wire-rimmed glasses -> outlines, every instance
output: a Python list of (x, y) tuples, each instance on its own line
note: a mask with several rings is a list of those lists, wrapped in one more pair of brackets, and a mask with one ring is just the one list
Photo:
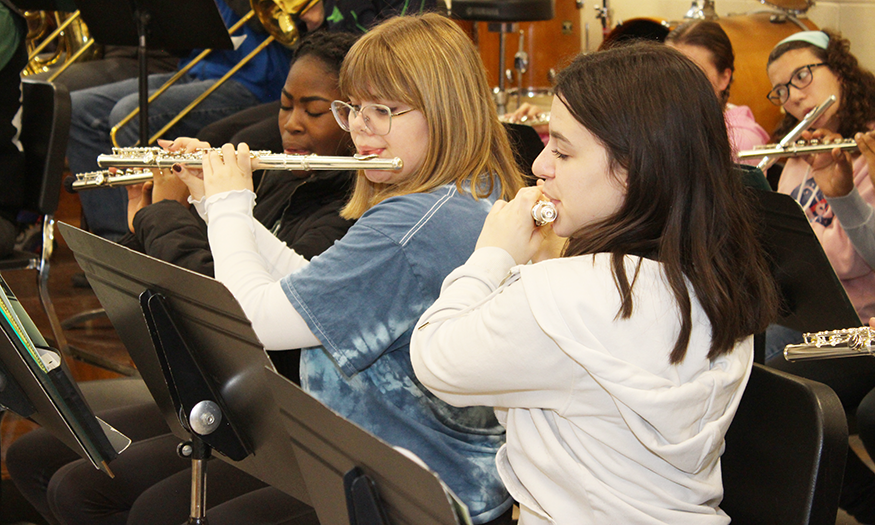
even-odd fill
[(414, 108), (393, 112), (388, 106), (381, 104), (370, 104), (363, 106), (354, 105), (338, 100), (331, 102), (331, 110), (337, 122), (342, 129), (346, 131), (350, 131), (350, 119), (354, 119), (360, 113), (367, 128), (372, 134), (381, 136), (389, 133), (391, 129), (392, 116), (400, 116), (414, 110)]
[(792, 73), (790, 81), (786, 83), (776, 85), (769, 93), (766, 97), (775, 105), (780, 106), (787, 102), (789, 98), (789, 87), (791, 86), (797, 89), (802, 89), (810, 85), (813, 79), (812, 68), (827, 65), (822, 63), (815, 63), (803, 66), (797, 69)]

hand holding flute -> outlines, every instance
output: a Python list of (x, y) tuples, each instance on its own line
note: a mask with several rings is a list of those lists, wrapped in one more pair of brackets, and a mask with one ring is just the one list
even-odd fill
[[(536, 222), (534, 211), (539, 204), (547, 201), (541, 201), (542, 195), (538, 187), (528, 187), (520, 190), (514, 199), (508, 202), (502, 200), (496, 201), (487, 217), (477, 242), (475, 249), (486, 247), (499, 247), (508, 252), (517, 264), (524, 264), (535, 257), (550, 247), (543, 246), (553, 240), (552, 227), (546, 227), (547, 222)], [(551, 216), (555, 218), (555, 213)]]
[[(853, 161), (850, 154), (836, 147), (829, 151), (807, 156), (805, 160), (810, 165), (815, 181), (826, 197), (840, 197), (848, 195), (853, 189), (855, 185), (853, 174)], [(858, 149), (866, 159), (870, 180), (875, 174), (875, 130), (864, 133), (857, 133), (854, 138)], [(840, 136), (827, 130), (817, 130), (811, 133), (807, 132), (803, 134), (803, 138), (829, 141), (836, 140)]]
[[(135, 233), (134, 218), (138, 211), (149, 205), (166, 200), (172, 200), (178, 202), (185, 207), (189, 207), (188, 198), (190, 194), (189, 188), (177, 174), (182, 171), (181, 166), (179, 170), (154, 168), (150, 170), (152, 178), (141, 184), (127, 185), (128, 202), (127, 217), (129, 230)], [(194, 151), (199, 148), (209, 147), (209, 143), (188, 139), (177, 139), (177, 141), (159, 140), (159, 145), (169, 151)], [(200, 172), (191, 173), (196, 177)]]

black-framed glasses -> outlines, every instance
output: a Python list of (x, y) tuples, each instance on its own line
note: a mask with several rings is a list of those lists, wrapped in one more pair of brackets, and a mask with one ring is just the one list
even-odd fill
[(827, 65), (822, 63), (816, 63), (803, 66), (797, 69), (792, 73), (790, 81), (786, 83), (776, 85), (769, 93), (766, 97), (774, 104), (780, 106), (787, 102), (789, 98), (789, 89), (791, 86), (797, 89), (802, 89), (810, 85), (813, 79), (812, 68)]
[(372, 134), (381, 136), (389, 133), (391, 129), (392, 116), (400, 116), (414, 110), (414, 108), (393, 112), (388, 106), (381, 104), (369, 104), (364, 106), (352, 105), (342, 101), (336, 100), (331, 103), (331, 110), (334, 115), (337, 122), (342, 129), (346, 131), (350, 131), (350, 120), (361, 114), (367, 128)]

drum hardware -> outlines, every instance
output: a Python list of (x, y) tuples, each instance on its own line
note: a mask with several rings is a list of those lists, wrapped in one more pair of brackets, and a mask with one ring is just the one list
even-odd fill
[(521, 95), (523, 88), (523, 76), (528, 70), (528, 55), (524, 49), (525, 36), (523, 31), (519, 31), (519, 39), (518, 50), (514, 57), (514, 68), (517, 72), (517, 81), (518, 85), (517, 96), (517, 107), (521, 106)]
[(715, 9), (713, 0), (693, 0), (690, 8), (684, 16), (684, 19), (705, 19), (712, 20), (718, 18)]
[(814, 6), (815, 2), (814, 0), (760, 0), (761, 3), (771, 6), (793, 18), (803, 16), (810, 7)]
[(534, 220), (536, 228), (555, 221), (557, 217), (557, 211), (554, 205), (548, 201), (539, 201), (532, 207), (531, 214)]
[(494, 93), (496, 97), (497, 114), (502, 114), (506, 113), (507, 106), (507, 94), (505, 80), (506, 80), (505, 67), (506, 34), (518, 31), (518, 25), (515, 23), (503, 23), (497, 24), (491, 23), (487, 25), (490, 32), (499, 32), (499, 84)]
[[(801, 136), (801, 134), (814, 124), (814, 123), (836, 100), (836, 96), (832, 95), (823, 102), (812, 110), (786, 135), (782, 138), (776, 146), (783, 151)], [(794, 156), (792, 155), (773, 155), (765, 153), (759, 153), (766, 156), (758, 163), (757, 168), (764, 172), (781, 156)], [(759, 155), (754, 154), (750, 156), (755, 157)]]
[[(498, 33), (498, 87), (493, 90), (497, 111), (500, 115), (506, 113), (507, 106), (506, 71), (506, 40), (507, 34), (520, 32), (519, 22), (553, 20), (555, 9), (553, 0), (454, 0), (451, 5), (451, 13), (454, 17), (466, 20), (487, 22), (487, 28), (490, 33)], [(478, 45), (482, 44), (482, 39), (478, 38)]]
[(589, 54), (590, 50), (590, 31), (589, 22), (584, 23), (584, 29), (585, 47), (584, 52)]
[(594, 8), (596, 13), (595, 18), (601, 21), (602, 28), (602, 35), (604, 39), (610, 32), (612, 23), (609, 4), (609, 0), (602, 0), (602, 5), (595, 5)]
[(874, 352), (872, 347), (875, 336), (875, 330), (868, 327), (852, 328), (803, 334), (803, 343), (786, 345), (784, 351), (784, 358), (790, 362), (860, 356), (872, 356)]

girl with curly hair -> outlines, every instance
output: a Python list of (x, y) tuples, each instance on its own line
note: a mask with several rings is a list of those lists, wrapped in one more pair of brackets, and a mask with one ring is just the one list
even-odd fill
[[(861, 319), (868, 319), (875, 314), (875, 252), (875, 233), (875, 191), (871, 177), (875, 172), (875, 83), (875, 75), (861, 67), (851, 51), (849, 41), (833, 31), (805, 31), (779, 42), (769, 56), (767, 72), (773, 88), (767, 96), (774, 104), (783, 106), (786, 116), (776, 132), (776, 137), (780, 137), (797, 124), (811, 110), (834, 94), (837, 101), (816, 120), (802, 138), (830, 139), (840, 137), (855, 137), (863, 154), (843, 153), (837, 149), (827, 153), (788, 159), (782, 173), (777, 190), (795, 198), (804, 209), (814, 231)], [(771, 326), (767, 332), (767, 364), (829, 385), (836, 391), (847, 410), (856, 412), (860, 434), (869, 453), (875, 453), (875, 364), (861, 362), (821, 361), (808, 363), (788, 363), (780, 356), (785, 344), (802, 341), (802, 334), (779, 326)], [(862, 523), (875, 523), (875, 474), (864, 465), (853, 451), (849, 450), (840, 505)]]

